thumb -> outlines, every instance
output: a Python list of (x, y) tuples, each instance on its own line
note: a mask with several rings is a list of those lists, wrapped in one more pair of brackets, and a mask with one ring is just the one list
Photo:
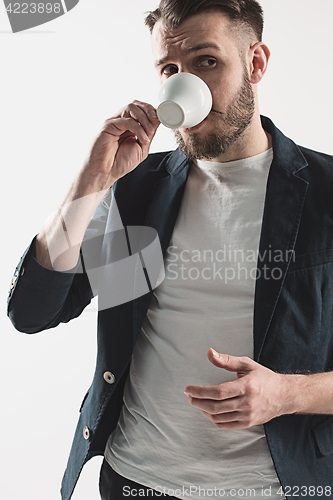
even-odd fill
[(234, 372), (246, 372), (251, 370), (254, 368), (252, 362), (251, 358), (233, 356), (216, 352), (212, 347), (207, 352), (207, 356), (210, 362), (216, 366)]

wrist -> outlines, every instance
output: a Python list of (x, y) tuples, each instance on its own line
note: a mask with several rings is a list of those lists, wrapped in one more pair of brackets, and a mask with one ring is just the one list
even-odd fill
[(301, 413), (305, 412), (306, 402), (305, 387), (307, 380), (308, 375), (290, 374), (280, 374), (281, 378), (281, 404), (282, 410), (281, 414), (290, 414)]
[(84, 168), (78, 175), (74, 184), (76, 193), (75, 194), (77, 198), (95, 194), (97, 196), (103, 197), (116, 181), (117, 179), (113, 178), (110, 174), (106, 174), (101, 172), (92, 172), (88, 169)]

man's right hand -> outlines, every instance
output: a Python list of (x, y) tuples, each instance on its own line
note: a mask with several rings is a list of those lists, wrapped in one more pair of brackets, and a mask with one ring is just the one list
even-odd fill
[(37, 236), (35, 257), (42, 266), (52, 270), (65, 271), (74, 268), (79, 258), (79, 250), (87, 227), (98, 205), (111, 187), (117, 180), (136, 168), (148, 155), (150, 146), (157, 129), (160, 124), (153, 106), (139, 101), (135, 101), (122, 109), (115, 115), (104, 122), (104, 126), (95, 140), (88, 156), (59, 209), (48, 218), (44, 227)]
[(147, 158), (150, 146), (154, 136), (160, 123), (157, 117), (155, 108), (149, 104), (139, 101), (134, 101), (122, 109), (112, 117), (106, 120), (101, 131), (93, 145), (83, 168), (83, 172), (91, 176), (106, 180), (103, 189), (108, 189), (117, 180), (136, 168), (137, 165)]

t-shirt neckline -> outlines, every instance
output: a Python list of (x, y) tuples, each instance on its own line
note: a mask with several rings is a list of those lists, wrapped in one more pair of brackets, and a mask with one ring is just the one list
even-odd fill
[(269, 149), (252, 157), (226, 162), (219, 162), (204, 160), (196, 160), (195, 162), (197, 166), (203, 169), (228, 168), (243, 167), (241, 168), (247, 167), (253, 164), (257, 164), (265, 161), (273, 157), (273, 148)]

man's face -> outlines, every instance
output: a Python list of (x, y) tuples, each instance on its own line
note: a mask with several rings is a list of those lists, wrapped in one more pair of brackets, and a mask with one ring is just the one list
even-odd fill
[(193, 16), (184, 22), (176, 29), (169, 29), (161, 20), (156, 23), (152, 35), (152, 44), (156, 67), (159, 74), (161, 84), (169, 77), (178, 72), (188, 72), (196, 75), (206, 82), (210, 89), (213, 99), (212, 110), (206, 119), (193, 129), (185, 129), (181, 128), (175, 131), (176, 140), (181, 150), (191, 159), (216, 159), (225, 153), (230, 146), (234, 144), (251, 122), (255, 109), (255, 98), (249, 78), (245, 60), (240, 56), (239, 47), (230, 29), (230, 21), (224, 13), (216, 10), (206, 12)]

